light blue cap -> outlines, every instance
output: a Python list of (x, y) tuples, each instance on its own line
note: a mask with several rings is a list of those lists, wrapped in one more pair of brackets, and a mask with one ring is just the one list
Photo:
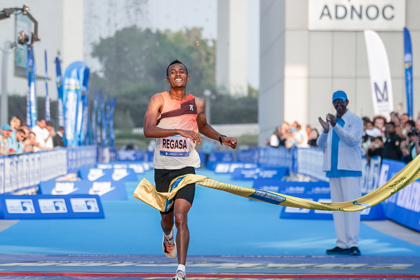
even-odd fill
[(340, 90), (335, 92), (334, 93), (332, 98), (332, 102), (333, 101), (337, 99), (341, 99), (343, 103), (344, 102), (347, 100), (347, 96), (345, 92)]
[(11, 131), (11, 128), (9, 124), (6, 124), (2, 126), (2, 130)]

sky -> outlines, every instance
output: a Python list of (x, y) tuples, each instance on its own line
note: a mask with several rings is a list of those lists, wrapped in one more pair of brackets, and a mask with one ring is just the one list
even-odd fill
[[(177, 31), (184, 28), (199, 27), (203, 27), (203, 37), (210, 39), (217, 39), (217, 0), (122, 0), (85, 0), (84, 5), (85, 28), (84, 39), (85, 44), (84, 49), (86, 63), (91, 67), (92, 71), (98, 70), (100, 66), (97, 60), (90, 57), (92, 43), (97, 43), (102, 38), (106, 38), (112, 36), (116, 31), (129, 26), (136, 25), (142, 28)], [(248, 8), (248, 27), (246, 27), (248, 35), (248, 83), (255, 88), (259, 87), (259, 0), (247, 0)]]

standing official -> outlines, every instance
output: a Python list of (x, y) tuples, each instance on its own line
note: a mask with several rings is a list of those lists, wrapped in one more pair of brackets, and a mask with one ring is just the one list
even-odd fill
[[(363, 128), (363, 122), (361, 118), (351, 113), (347, 108), (349, 101), (344, 91), (336, 91), (333, 95), (332, 102), (337, 115), (327, 114), (326, 121), (319, 117), (319, 121), (323, 128), (323, 132), (317, 140), (317, 144), (324, 152), (323, 170), (326, 171), (326, 176), (329, 178), (330, 190), (332, 202), (341, 202), (354, 200), (361, 196), (361, 189), (360, 178), (362, 175), (362, 164), (360, 148), (362, 142)], [(361, 255), (358, 245), (358, 241), (360, 221), (360, 212), (348, 212), (334, 211), (333, 214), (335, 229), (337, 237), (336, 247), (325, 252), (329, 255), (351, 255), (356, 256)]]

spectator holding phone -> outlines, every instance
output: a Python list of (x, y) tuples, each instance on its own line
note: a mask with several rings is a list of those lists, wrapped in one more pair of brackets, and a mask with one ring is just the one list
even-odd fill
[(408, 163), (416, 157), (420, 152), (420, 145), (419, 140), (420, 142), (419, 134), (420, 134), (418, 130), (414, 127), (413, 126), (407, 134), (407, 140), (403, 141), (402, 141), (401, 145), (402, 159), (403, 162)]

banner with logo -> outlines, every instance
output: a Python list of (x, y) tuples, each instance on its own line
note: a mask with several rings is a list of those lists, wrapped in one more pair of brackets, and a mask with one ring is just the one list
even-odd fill
[(88, 144), (88, 140), (89, 140), (88, 136), (89, 124), (89, 91), (88, 91), (84, 94), (82, 94), (83, 110), (82, 124), (80, 136), (80, 145)]
[(114, 115), (116, 103), (116, 98), (115, 96), (112, 100), (110, 107), (109, 118), (109, 133), (110, 143), (110, 147), (114, 147), (115, 138), (114, 123)]
[(86, 106), (86, 102), (88, 102), (88, 87), (90, 72), (89, 68), (85, 65), (84, 66), (84, 67), (79, 68), (79, 82), (81, 86), (81, 95), (78, 106), (77, 115), (77, 121), (76, 132), (78, 139), (78, 141), (79, 145), (83, 145), (83, 142), (86, 136), (86, 134), (85, 136), (87, 130), (88, 129), (84, 130), (84, 126), (85, 108), (88, 110), (89, 109), (84, 106)]
[(413, 72), (412, 65), (413, 67), (412, 47), (411, 38), (409, 30), (406, 28), (404, 28), (404, 58), (405, 72), (406, 90), (407, 112), (412, 119), (413, 117), (413, 82)]
[(58, 219), (81, 218), (105, 218), (104, 213), (100, 197), (97, 195), (81, 194), (75, 194), (71, 195), (0, 195), (0, 219)]
[(103, 181), (133, 181), (137, 182), (138, 180), (136, 173), (133, 168), (118, 168), (108, 169), (92, 168), (88, 168), (84, 167), (84, 168), (79, 169), (78, 175), (82, 180), (91, 181), (98, 181), (96, 182)]
[(108, 146), (107, 131), (108, 124), (107, 119), (106, 104), (105, 95), (102, 95), (101, 102), (101, 107), (102, 125), (102, 147), (106, 147)]
[(91, 131), (92, 135), (91, 135), (93, 142), (94, 145), (98, 144), (97, 141), (97, 110), (98, 106), (97, 93), (95, 89), (94, 93), (93, 108), (93, 110), (91, 114)]
[(61, 63), (58, 57), (57, 56), (55, 60), (56, 68), (56, 81), (58, 96), (58, 125), (64, 127), (64, 122), (63, 103), (64, 105), (63, 98), (63, 93), (62, 78), (61, 67)]
[(47, 52), (45, 49), (44, 53), (45, 59), (45, 87), (46, 85), (45, 107), (46, 112), (45, 113), (45, 119), (46, 121), (50, 121), (51, 120), (50, 113), (50, 103), (48, 87), (48, 72), (47, 61), (48, 63), (47, 56)]
[(124, 182), (122, 181), (103, 181), (99, 182), (83, 181), (74, 181), (70, 182), (58, 181), (51, 180), (49, 181), (41, 182), (40, 186), (42, 194), (49, 195), (62, 195), (85, 194), (96, 195), (100, 196), (101, 200), (127, 200), (127, 195)]
[(379, 35), (375, 32), (371, 30), (364, 30), (365, 37), (370, 77), (372, 97), (373, 99), (374, 115), (381, 115), (385, 117), (389, 120), (390, 118), (390, 113), (394, 110), (393, 105), (393, 95), (390, 71), (386, 49)]
[[(327, 203), (322, 203), (270, 191), (261, 190), (233, 185), (217, 181), (207, 177), (193, 174), (183, 175), (176, 178), (171, 182), (168, 192), (157, 192), (155, 186), (144, 178), (139, 184), (134, 192), (133, 196), (164, 213), (174, 204), (174, 198), (178, 191), (189, 184), (195, 183), (207, 187), (223, 191), (262, 202), (278, 205), (299, 208), (319, 210), (352, 212), (366, 210), (384, 201), (411, 184), (415, 181), (420, 178), (420, 171), (418, 167), (420, 163), (420, 157), (417, 157), (405, 167), (381, 186), (369, 193), (359, 198), (350, 201)], [(420, 207), (414, 206), (417, 202), (413, 203), (412, 198), (409, 205), (418, 212), (420, 212)], [(408, 198), (412, 197), (417, 190), (409, 190)]]
[(69, 65), (66, 70), (64, 76), (63, 95), (64, 121), (65, 133), (66, 131), (67, 146), (74, 147), (78, 145), (79, 143), (81, 128), (82, 124), (83, 110), (82, 89), (84, 85), (84, 79), (89, 77), (89, 69), (84, 62), (77, 61)]
[(27, 46), (27, 68), (26, 68), (28, 80), (27, 106), (27, 116), (26, 120), (27, 126), (31, 128), (36, 125), (37, 117), (37, 111), (36, 88), (36, 73), (34, 57), (34, 50), (33, 46)]

